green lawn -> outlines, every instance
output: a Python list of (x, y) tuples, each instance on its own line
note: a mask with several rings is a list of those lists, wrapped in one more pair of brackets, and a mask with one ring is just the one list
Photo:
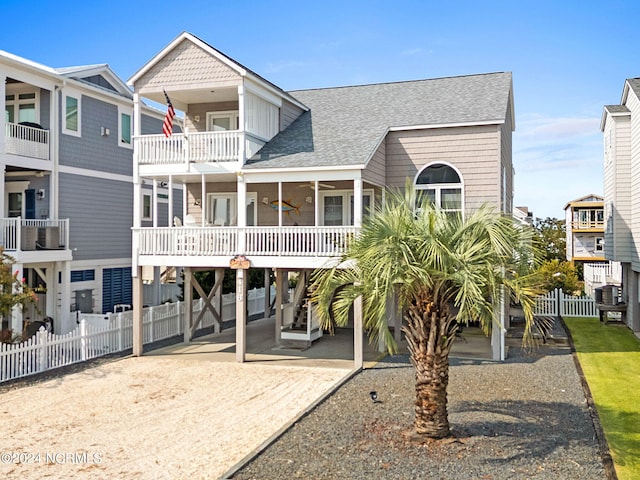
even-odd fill
[(564, 320), (572, 336), (579, 361), (590, 389), (611, 453), (619, 480), (640, 479), (640, 340), (626, 327), (621, 325), (603, 324), (596, 318), (566, 317)]

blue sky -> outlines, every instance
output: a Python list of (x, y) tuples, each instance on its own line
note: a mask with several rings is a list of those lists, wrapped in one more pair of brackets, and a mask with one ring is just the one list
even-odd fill
[(640, 37), (637, 21), (640, 5), (637, 1), (554, 1), (542, 0), (495, 1), (369, 0), (308, 2), (304, 1), (129, 1), (113, 0), (109, 2), (0, 0), (0, 7), (5, 21), (0, 33), (0, 49), (52, 67), (107, 63), (125, 81), (183, 30), (192, 33), (285, 90), (420, 79), (501, 71), (513, 72), (516, 119), (513, 152), (515, 170), (515, 204), (528, 206), (536, 217), (562, 217), (565, 203), (590, 193), (602, 194), (602, 138), (599, 125), (604, 104), (619, 104), (625, 79), (640, 75), (637, 53)]

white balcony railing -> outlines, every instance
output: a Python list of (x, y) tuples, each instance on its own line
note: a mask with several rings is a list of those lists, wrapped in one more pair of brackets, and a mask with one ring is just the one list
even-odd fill
[(177, 133), (167, 137), (160, 135), (150, 135), (138, 136), (134, 138), (134, 145), (139, 165), (167, 165), (193, 162), (199, 163), (231, 162), (240, 160), (240, 143), (244, 138), (243, 132), (237, 131), (218, 131), (216, 132)]
[(49, 131), (40, 128), (13, 123), (6, 123), (6, 153), (35, 158), (49, 160)]
[(68, 219), (58, 220), (34, 219), (21, 219), (19, 216), (14, 218), (4, 218), (0, 219), (0, 244), (7, 251), (58, 250), (68, 248), (69, 242), (69, 223)]
[(605, 226), (605, 222), (603, 220), (595, 221), (589, 221), (586, 220), (582, 221), (573, 221), (571, 225), (573, 230), (594, 229), (600, 229), (604, 230)]
[[(351, 226), (313, 227), (299, 227), (173, 227), (151, 228), (134, 228), (134, 241), (138, 246), (138, 255), (178, 255), (201, 256), (229, 256), (239, 254), (255, 256), (320, 256), (333, 257), (342, 255), (344, 249), (355, 236), (358, 228)], [(239, 247), (243, 244), (244, 248)]]

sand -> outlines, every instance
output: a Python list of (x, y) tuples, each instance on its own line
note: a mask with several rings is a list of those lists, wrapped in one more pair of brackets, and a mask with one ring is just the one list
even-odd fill
[(0, 417), (2, 421), (2, 440), (0, 446), (0, 478), (76, 479), (93, 478), (164, 479), (201, 479), (218, 478), (302, 412), (349, 373), (347, 369), (285, 366), (248, 363), (205, 361), (173, 356), (144, 356), (139, 358), (129, 357), (107, 361), (79, 372), (62, 374), (50, 380), (20, 383), (16, 388), (4, 388), (0, 394)]

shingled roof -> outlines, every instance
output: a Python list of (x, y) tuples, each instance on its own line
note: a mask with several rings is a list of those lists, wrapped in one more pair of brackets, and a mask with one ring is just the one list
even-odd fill
[(350, 166), (365, 165), (389, 129), (416, 126), (435, 127), (440, 126), (474, 124), (499, 124), (505, 122), (510, 100), (512, 76), (510, 72), (495, 73), (404, 82), (294, 91), (288, 92), (310, 109), (268, 143), (244, 166), (249, 169), (262, 168), (284, 168)]

